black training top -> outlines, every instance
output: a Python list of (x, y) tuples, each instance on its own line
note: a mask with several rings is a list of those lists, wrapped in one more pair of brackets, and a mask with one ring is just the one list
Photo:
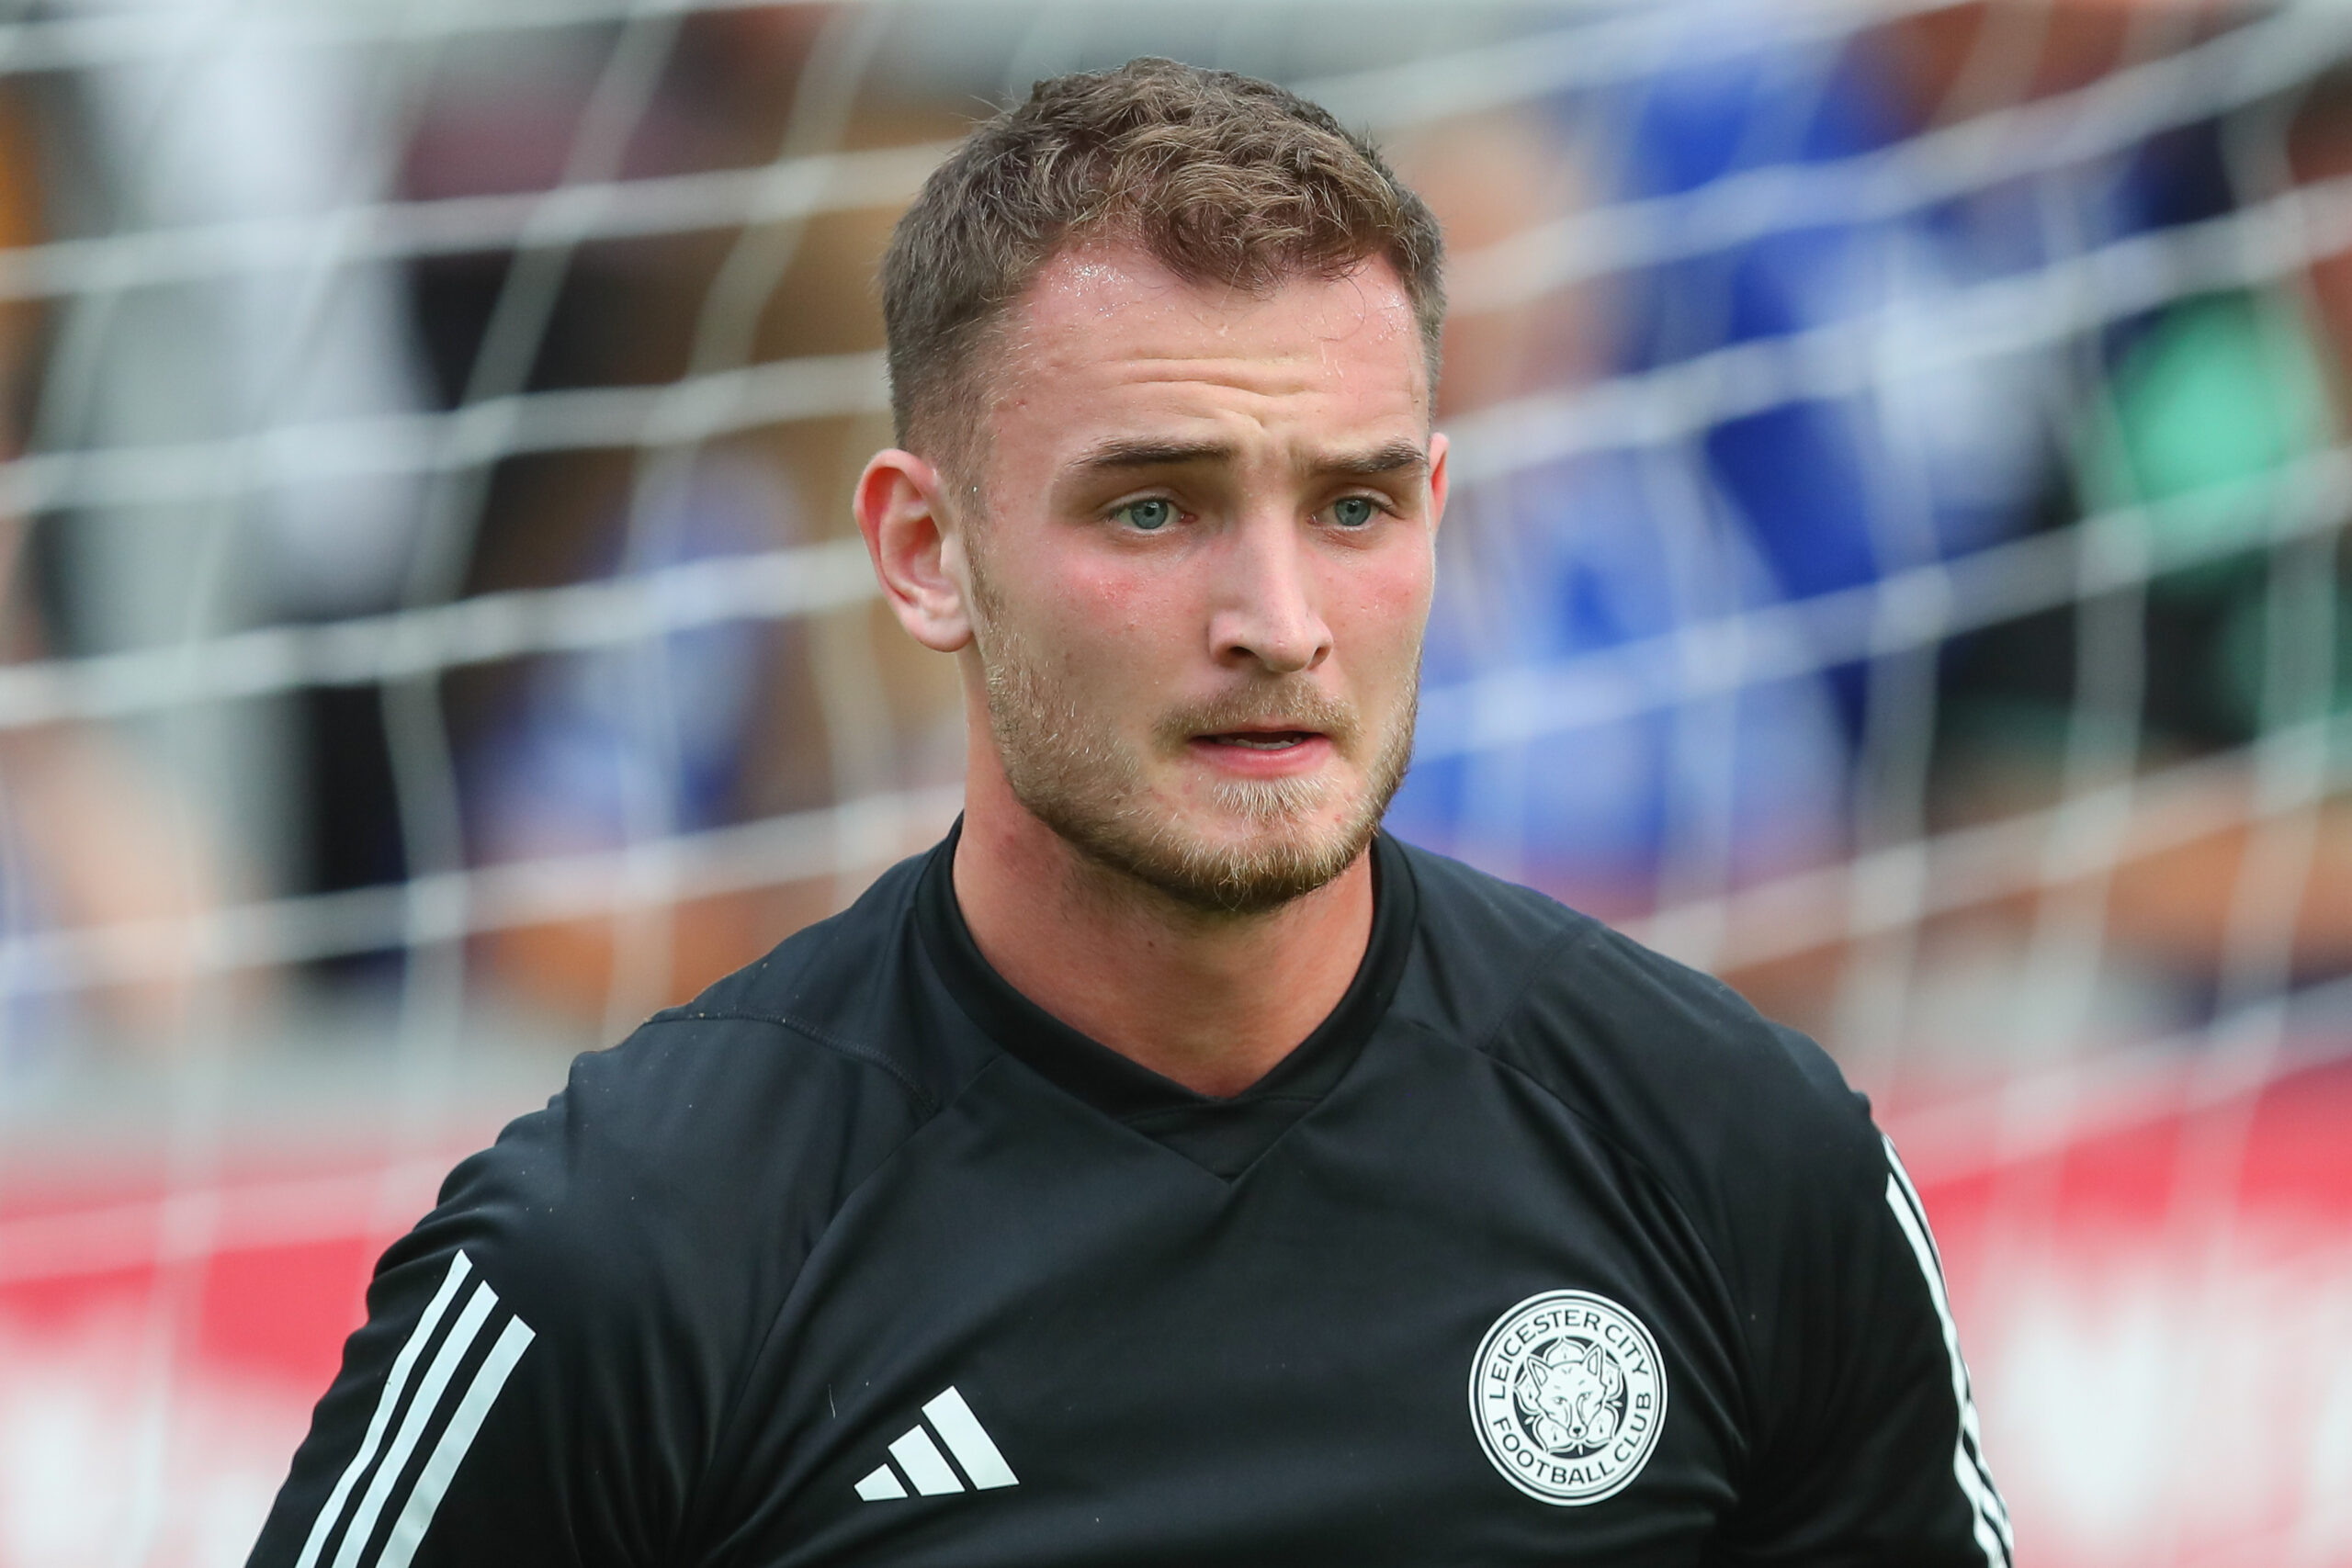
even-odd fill
[(1329, 1020), (1256, 1087), (1227, 1100), (1192, 1094), (1069, 1029), (1008, 987), (978, 953), (952, 894), (950, 840), (888, 874), (854, 907), (573, 1068), (568, 1089), (452, 1173), (438, 1206), (381, 1260), (368, 1307), (251, 1561), (258, 1568), (571, 1564), (1031, 1568), (1060, 1565), (1804, 1563), (2008, 1568), (2007, 1522), (1986, 1473), (1931, 1242), (1894, 1156), (1826, 1055), (1730, 992), (1539, 895), (1382, 837), (1374, 846), (1376, 919), (1361, 971)]

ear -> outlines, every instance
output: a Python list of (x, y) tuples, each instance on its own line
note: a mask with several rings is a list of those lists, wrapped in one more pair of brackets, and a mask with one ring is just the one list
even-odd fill
[(1448, 456), (1451, 444), (1444, 434), (1432, 432), (1430, 442), (1430, 517), (1432, 533), (1442, 524), (1449, 491)]
[(888, 449), (872, 457), (859, 479), (854, 497), (855, 513), (884, 594), (902, 626), (920, 643), (939, 652), (957, 652), (972, 639), (962, 545), (944, 506), (941, 478), (932, 464), (904, 450)]

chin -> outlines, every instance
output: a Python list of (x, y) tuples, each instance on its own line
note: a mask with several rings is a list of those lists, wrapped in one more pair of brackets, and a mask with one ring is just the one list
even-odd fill
[(1196, 911), (1240, 916), (1268, 913), (1324, 886), (1346, 871), (1363, 852), (1377, 826), (1378, 815), (1360, 795), (1340, 796), (1327, 780), (1291, 779), (1222, 783), (1216, 787), (1212, 807), (1165, 812), (1138, 832), (1110, 835), (1077, 843), (1091, 857)]
[(1320, 775), (1264, 779), (1219, 781), (1209, 788), (1217, 818), (1232, 826), (1238, 837), (1252, 839), (1270, 833), (1312, 833), (1318, 829), (1342, 830), (1354, 805), (1335, 781)]

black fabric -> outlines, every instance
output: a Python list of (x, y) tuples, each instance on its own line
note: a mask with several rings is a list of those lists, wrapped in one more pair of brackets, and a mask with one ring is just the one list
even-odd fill
[[(887, 874), (854, 908), (574, 1067), (566, 1091), (453, 1171), (435, 1209), (383, 1257), (346, 1356), (252, 1557), (254, 1568), (582, 1564), (1050, 1568), (1085, 1564), (1889, 1564), (2007, 1568), (2005, 1526), (1962, 1412), (1923, 1228), (1867, 1111), (1813, 1044), (1760, 1019), (1728, 991), (1534, 894), (1383, 838), (1373, 942), (1348, 998), (1290, 1061), (1231, 1100), (1192, 1096), (1057, 1024), (987, 971), (954, 908), (946, 844)], [(988, 1436), (993, 1462), (956, 1434), (959, 1409)]]
[(1239, 1175), (1346, 1074), (1395, 996), (1415, 921), (1418, 898), (1403, 852), (1384, 834), (1374, 842), (1374, 916), (1365, 952), (1348, 990), (1321, 1025), (1256, 1083), (1231, 1098), (1199, 1094), (1103, 1046), (1053, 1016), (1007, 983), (978, 952), (953, 892), (952, 863), (962, 824), (959, 819), (938, 852), (926, 858), (915, 897), (915, 919), (923, 944), (962, 1007), (995, 1043), (1065, 1090), (1226, 1179)]

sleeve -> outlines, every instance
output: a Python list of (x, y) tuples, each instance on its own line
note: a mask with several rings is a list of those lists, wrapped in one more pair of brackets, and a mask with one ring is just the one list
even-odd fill
[(1905, 1565), (1908, 1568), (2013, 1568), (2011, 1526), (1984, 1455), (1977, 1416), (1936, 1247), (1918, 1198), (1890, 1142), (1871, 1123), (1865, 1104), (1839, 1086), (1840, 1124), (1814, 1145), (1823, 1158), (1805, 1162), (1804, 1182), (1779, 1215), (1775, 1266), (1752, 1319), (1769, 1331), (1758, 1343), (1757, 1444), (1722, 1560), (1743, 1564)]
[(348, 1339), (340, 1373), (324, 1396), (249, 1561), (249, 1568), (520, 1568), (649, 1562), (663, 1557), (688, 1488), (696, 1430), (707, 1428), (713, 1379), (696, 1375), (695, 1330), (674, 1320), (643, 1254), (628, 1176), (597, 1144), (581, 1081), (596, 1059), (584, 1057), (566, 1092), (453, 1171), (433, 1213), (382, 1257), (368, 1294), (368, 1321)]

